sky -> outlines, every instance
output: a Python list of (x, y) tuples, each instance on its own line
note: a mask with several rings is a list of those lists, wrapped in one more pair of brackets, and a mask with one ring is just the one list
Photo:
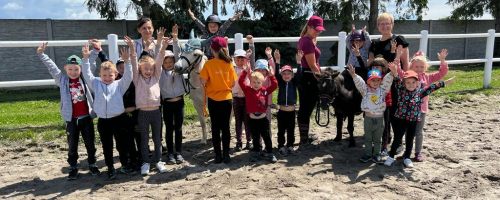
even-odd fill
[[(0, 19), (44, 19), (48, 18), (55, 19), (100, 19), (100, 15), (94, 11), (91, 13), (86, 9), (85, 0), (0, 0)], [(424, 16), (424, 20), (437, 20), (444, 17), (449, 16), (453, 8), (446, 4), (446, 0), (431, 0), (428, 5), (429, 9)], [(123, 13), (126, 9), (126, 7), (130, 0), (117, 0), (120, 13), (119, 19), (136, 19), (136, 13), (132, 12), (125, 16)], [(223, 19), (227, 19), (232, 16), (234, 12), (231, 5), (227, 5), (228, 15), (220, 17)], [(493, 19), (490, 13), (487, 13), (479, 19)], [(211, 14), (211, 5), (205, 13), (205, 16)], [(159, 0), (161, 5), (163, 0)], [(388, 9), (389, 13), (391, 10), (389, 7)]]

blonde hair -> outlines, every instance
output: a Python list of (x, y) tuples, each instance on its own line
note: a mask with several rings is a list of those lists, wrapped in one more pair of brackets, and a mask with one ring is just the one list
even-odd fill
[(101, 69), (100, 67), (101, 72), (103, 70), (110, 70), (115, 73), (117, 72), (117, 69), (115, 64), (110, 61), (106, 61), (101, 63)]
[(253, 71), (255, 72), (252, 72), (250, 76), (252, 80), (253, 79), (256, 79), (262, 81), (264, 81), (264, 77), (263, 74), (257, 71)]
[(393, 15), (392, 15), (388, 13), (384, 13), (380, 14), (377, 18), (377, 24), (384, 20), (390, 20), (392, 24), (393, 22), (394, 24), (394, 19)]
[[(302, 29), (301, 34), (300, 32), (300, 37), (304, 37), (302, 36), (306, 35), (307, 31), (307, 29), (309, 25), (306, 23)], [(313, 42), (316, 46), (317, 41), (316, 37), (315, 39), (314, 37)]]
[(154, 58), (148, 55), (145, 55), (141, 57), (138, 63), (139, 73), (141, 73), (141, 66), (145, 64), (149, 64), (153, 65), (155, 64), (155, 60), (153, 59)]
[(420, 51), (416, 53), (413, 57), (410, 62), (410, 69), (412, 69), (413, 63), (415, 61), (420, 61), (424, 63), (424, 71), (427, 71), (428, 67), (428, 61), (424, 53)]
[(221, 48), (217, 51), (213, 49), (212, 49), (214, 53), (214, 57), (218, 58), (219, 59), (223, 60), (228, 63), (231, 63), (232, 61), (231, 55), (230, 57), (227, 47), (223, 47)]

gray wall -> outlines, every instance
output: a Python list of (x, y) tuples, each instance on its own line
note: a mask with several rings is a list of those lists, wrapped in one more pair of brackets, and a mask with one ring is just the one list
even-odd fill
[[(84, 40), (93, 38), (104, 39), (111, 33), (117, 34), (120, 39), (125, 35), (129, 35), (133, 38), (138, 38), (136, 27), (137, 22), (122, 20), (110, 22), (103, 20), (57, 20), (43, 19), (39, 20), (7, 19), (0, 19), (0, 41), (23, 41), (72, 40)], [(35, 47), (29, 48), (0, 48), (0, 81), (12, 81), (46, 79), (52, 78), (38, 58)], [(425, 21), (419, 24), (414, 21), (396, 22), (393, 34), (419, 34), (421, 30), (429, 30), (429, 34), (485, 33), (490, 29), (494, 29), (494, 20), (480, 20), (465, 22), (458, 24), (451, 21), (440, 21)], [(447, 48), (449, 52), (448, 60), (483, 58), (485, 54), (486, 38), (471, 38), (467, 39), (430, 39), (428, 47), (428, 54), (431, 60), (437, 60), (437, 53), (443, 48)], [(81, 56), (81, 47), (51, 47), (46, 49), (45, 53), (51, 57), (62, 70), (66, 58), (73, 54)], [(318, 45), (322, 52), (320, 63), (324, 65), (331, 56), (329, 49), (333, 42), (319, 42)], [(336, 36), (342, 25), (327, 21), (325, 25), (326, 31), (320, 36)], [(411, 55), (419, 50), (419, 39), (409, 39)], [(235, 24), (228, 30), (228, 34), (239, 32), (246, 34)], [(355, 26), (359, 28), (367, 25), (367, 21), (354, 21)], [(102, 48), (107, 52), (107, 45)], [(376, 31), (373, 35), (381, 34)]]

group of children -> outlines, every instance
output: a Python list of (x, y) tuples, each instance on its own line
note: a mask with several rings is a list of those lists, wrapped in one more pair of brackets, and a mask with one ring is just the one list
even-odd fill
[[(109, 180), (116, 178), (117, 172), (133, 175), (138, 167), (143, 176), (150, 172), (149, 144), (150, 128), (154, 147), (154, 160), (160, 173), (168, 171), (162, 159), (162, 117), (166, 126), (167, 164), (183, 163), (184, 159), (181, 154), (185, 85), (183, 75), (174, 71), (174, 64), (179, 58), (181, 52), (178, 42), (178, 28), (176, 24), (172, 29), (171, 38), (164, 38), (165, 28), (158, 29), (156, 45), (152, 40), (133, 40), (126, 35), (124, 39), (129, 49), (123, 47), (120, 51), (121, 58), (115, 63), (109, 61), (98, 40), (89, 40), (89, 44), (82, 47), (83, 60), (75, 55), (69, 56), (64, 65), (65, 77), (49, 57), (43, 53), (48, 43), (42, 44), (37, 51), (41, 60), (48, 68), (60, 89), (61, 99), (61, 115), (66, 124), (67, 139), (69, 144), (68, 163), (72, 166), (67, 180), (77, 179), (78, 141), (81, 132), (87, 152), (91, 175), (100, 175), (95, 156), (95, 138), (93, 118), (99, 117), (97, 127), (102, 145)], [(295, 155), (293, 146), (295, 142), (295, 109), (297, 105), (297, 91), (302, 75), (301, 61), (303, 52), (296, 53), (297, 71), (295, 75), (290, 65), (281, 66), (281, 56), (278, 49), (273, 52), (268, 46), (265, 51), (268, 59), (255, 60), (255, 49), (252, 36), (247, 36), (250, 50), (236, 49), (232, 58), (229, 54), (226, 39), (221, 37), (232, 21), (242, 14), (237, 14), (223, 25), (216, 15), (210, 15), (205, 25), (189, 12), (210, 42), (191, 47), (203, 49), (208, 58), (200, 74), (200, 80), (208, 97), (207, 103), (211, 118), (215, 158), (215, 163), (230, 162), (229, 149), (230, 139), (229, 120), (233, 110), (235, 115), (236, 151), (243, 150), (242, 126), (245, 127), (246, 149), (253, 151), (251, 162), (257, 162), (263, 154), (273, 163), (278, 161), (273, 153), (270, 129), (272, 94), (278, 87), (278, 147), (280, 156)], [(410, 64), (411, 71), (402, 72), (398, 59), (402, 53), (401, 46), (393, 48), (396, 62), (390, 63), (379, 57), (370, 63), (366, 63), (368, 49), (370, 45), (368, 33), (364, 30), (353, 30), (348, 36), (348, 43), (352, 44), (349, 71), (357, 88), (363, 96), (361, 107), (364, 112), (365, 154), (360, 160), (364, 162), (371, 160), (381, 164), (381, 144), (387, 98), (393, 79), (397, 89), (397, 106), (396, 114), (392, 116), (396, 121), (394, 142), (385, 164), (390, 166), (394, 161), (394, 156), (406, 131), (406, 147), (404, 164), (408, 167), (413, 167), (410, 157), (415, 133), (422, 131), (429, 94), (447, 84), (452, 83), (453, 79), (433, 84), (444, 77), (447, 71), (445, 59), (447, 53), (445, 49), (438, 55), (441, 62), (440, 72), (426, 75), (427, 61), (422, 53), (416, 53)], [(121, 169), (115, 170), (113, 160), (113, 137), (120, 157)], [(146, 18), (139, 21), (138, 30), (152, 31), (152, 21)], [(101, 60), (99, 77), (94, 76), (96, 58)], [(359, 74), (365, 66), (369, 74)], [(173, 52), (165, 49), (173, 44)], [(415, 146), (421, 150), (421, 142)], [(175, 131), (175, 152), (173, 144)]]

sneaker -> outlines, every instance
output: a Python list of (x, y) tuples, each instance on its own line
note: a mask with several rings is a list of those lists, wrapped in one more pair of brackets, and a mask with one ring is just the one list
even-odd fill
[(287, 156), (287, 149), (285, 147), (281, 147), (279, 151), (279, 154), (282, 156)]
[(73, 180), (77, 179), (78, 175), (78, 169), (76, 168), (71, 168), (69, 174), (67, 178), (67, 180)]
[(275, 158), (274, 154), (270, 153), (269, 152), (268, 157), (271, 163), (276, 163), (277, 161), (276, 156)]
[(245, 149), (250, 150), (250, 151), (253, 150), (254, 147), (252, 142), (251, 141), (247, 141)]
[(419, 152), (417, 153), (415, 153), (415, 159), (417, 162), (421, 162), (425, 160), (424, 159), (423, 155)]
[(242, 142), (237, 142), (236, 144), (235, 151), (237, 152), (242, 151)]
[(108, 169), (107, 173), (108, 177), (109, 180), (113, 180), (117, 178), (116, 177), (117, 172), (115, 168), (108, 168)]
[(134, 169), (133, 171), (133, 168), (129, 166), (122, 166), (119, 171), (122, 174), (131, 175), (135, 175), (136, 173)]
[(394, 160), (392, 157), (388, 157), (384, 163), (384, 165), (389, 166), (391, 166), (393, 164)]
[(403, 145), (401, 145), (397, 148), (396, 153), (396, 154), (400, 154), (403, 150)]
[(381, 156), (373, 156), (372, 160), (373, 160), (374, 163), (379, 164), (384, 164), (383, 159), (382, 161)]
[(254, 152), (251, 158), (251, 162), (258, 162), (260, 159), (260, 153), (258, 152)]
[(168, 161), (166, 162), (170, 165), (176, 164), (176, 160), (173, 154), (169, 154), (168, 157)]
[(359, 159), (359, 160), (364, 163), (365, 163), (371, 160), (373, 158), (369, 155), (366, 154)]
[(386, 157), (384, 156), (388, 156), (388, 153), (387, 149), (384, 149), (382, 150), (380, 155)]
[(156, 164), (156, 168), (158, 169), (160, 173), (164, 173), (168, 171), (167, 170), (165, 166), (165, 162), (159, 162)]
[(230, 158), (229, 153), (230, 152), (227, 151), (223, 152), (223, 162), (226, 164), (230, 162)]
[(411, 160), (412, 159), (406, 158), (404, 161), (404, 165), (408, 168), (413, 168), (414, 166)]
[(141, 175), (145, 176), (148, 175), (148, 174), (150, 170), (150, 164), (148, 163), (143, 163), (141, 169)]
[(91, 164), (90, 166), (89, 164), (89, 170), (92, 175), (95, 176), (100, 174), (100, 172), (98, 168), (95, 164)]
[(267, 150), (264, 148), (261, 152), (261, 156), (267, 157), (268, 155)]
[(288, 147), (288, 155), (289, 155), (295, 156), (295, 154), (296, 156), (295, 151), (293, 147)]
[(215, 163), (218, 164), (222, 163), (223, 159), (222, 160), (222, 156), (219, 152), (219, 154), (216, 154), (215, 159)]
[(312, 143), (306, 142), (308, 143), (300, 143), (299, 146), (299, 150), (301, 151), (306, 150), (315, 149), (315, 145), (312, 144)]
[(176, 158), (176, 163), (179, 164), (183, 163), (184, 161), (184, 159), (180, 153), (177, 153)]

